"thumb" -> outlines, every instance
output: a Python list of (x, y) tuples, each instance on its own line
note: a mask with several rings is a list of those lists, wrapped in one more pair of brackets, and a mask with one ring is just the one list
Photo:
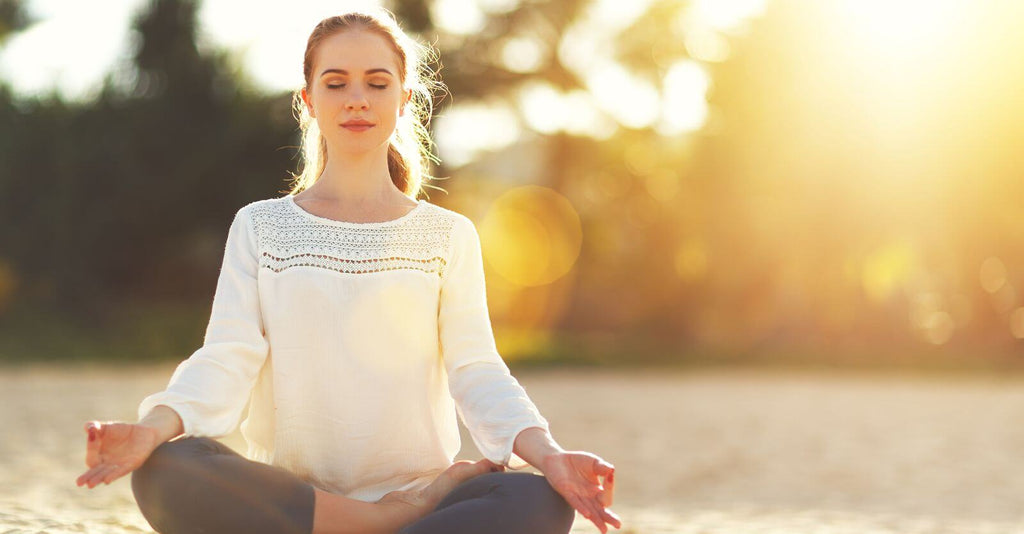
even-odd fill
[(87, 433), (87, 439), (86, 462), (87, 466), (92, 467), (98, 464), (100, 460), (100, 451), (104, 427), (99, 421), (91, 421), (85, 424), (85, 429)]

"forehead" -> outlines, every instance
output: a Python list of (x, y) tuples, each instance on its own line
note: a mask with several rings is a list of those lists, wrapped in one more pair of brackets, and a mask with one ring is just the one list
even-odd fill
[(319, 77), (323, 70), (332, 68), (346, 70), (351, 74), (360, 73), (373, 68), (387, 68), (396, 76), (400, 76), (398, 58), (389, 40), (377, 33), (361, 30), (346, 30), (328, 37), (321, 42), (315, 51), (313, 65), (313, 77)]

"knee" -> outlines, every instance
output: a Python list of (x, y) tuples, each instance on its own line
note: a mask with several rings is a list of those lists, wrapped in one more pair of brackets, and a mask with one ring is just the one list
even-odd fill
[(180, 472), (184, 465), (200, 454), (207, 444), (208, 438), (201, 438), (189, 437), (173, 441), (164, 442), (155, 449), (141, 466), (132, 472), (133, 491), (137, 484), (141, 490), (146, 486), (154, 484), (158, 485)]
[(509, 473), (505, 475), (515, 477), (515, 487), (522, 507), (521, 512), (532, 523), (530, 532), (558, 534), (564, 534), (570, 531), (575, 515), (575, 511), (572, 507), (548, 482), (545, 476), (529, 473)]
[(195, 458), (200, 455), (207, 446), (208, 438), (194, 438), (190, 437), (163, 443), (154, 450), (143, 464), (131, 473), (131, 488), (137, 504), (145, 519), (159, 532), (168, 532), (169, 518), (175, 516), (174, 502), (180, 499), (182, 489)]

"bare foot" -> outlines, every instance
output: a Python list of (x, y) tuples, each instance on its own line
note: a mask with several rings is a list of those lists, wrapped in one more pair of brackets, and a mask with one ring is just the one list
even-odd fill
[(376, 502), (382, 504), (391, 503), (403, 503), (416, 509), (424, 515), (431, 511), (452, 491), (461, 483), (477, 476), (492, 472), (503, 471), (505, 467), (483, 459), (476, 462), (465, 460), (456, 462), (439, 474), (437, 478), (426, 487), (420, 490), (398, 491), (391, 491)]

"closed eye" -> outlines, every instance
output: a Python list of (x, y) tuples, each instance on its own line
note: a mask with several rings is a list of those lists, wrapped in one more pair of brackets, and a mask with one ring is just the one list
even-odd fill
[[(345, 86), (344, 84), (333, 84), (335, 85), (328, 84), (326, 87), (329, 89), (336, 89), (341, 88)], [(371, 87), (382, 90), (387, 88), (389, 86), (385, 85), (380, 85), (370, 84)]]

